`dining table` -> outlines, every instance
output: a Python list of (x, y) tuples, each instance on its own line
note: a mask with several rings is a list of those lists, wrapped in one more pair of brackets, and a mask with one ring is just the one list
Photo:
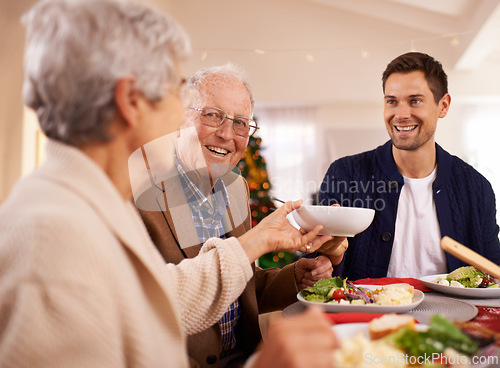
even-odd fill
[[(417, 323), (428, 325), (433, 314), (442, 314), (465, 330), (475, 332), (478, 336), (489, 337), (491, 343), (489, 352), (500, 356), (500, 298), (481, 299), (475, 298), (469, 298), (441, 293), (430, 289), (417, 278), (401, 278), (385, 277), (383, 278), (368, 278), (357, 280), (348, 280), (357, 285), (384, 285), (400, 283), (407, 283), (424, 293), (424, 299), (417, 307), (403, 313), (414, 317)], [(379, 313), (357, 312), (325, 312), (325, 316), (334, 325), (353, 323), (366, 323), (384, 314)], [(297, 301), (283, 310), (282, 314), (283, 318), (289, 318), (304, 311), (307, 307), (302, 303)], [(500, 368), (500, 358), (494, 364), (483, 367)]]

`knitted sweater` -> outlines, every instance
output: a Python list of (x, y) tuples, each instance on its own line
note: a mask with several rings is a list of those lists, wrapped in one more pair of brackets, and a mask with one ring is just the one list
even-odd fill
[(0, 367), (188, 367), (185, 334), (202, 331), (217, 321), (232, 301), (241, 293), (252, 274), (250, 263), (236, 238), (208, 240), (198, 258), (184, 261), (178, 265), (166, 264), (152, 243), (144, 226), (133, 205), (122, 198), (110, 180), (99, 167), (79, 150), (52, 141), (48, 143), (46, 164), (18, 183), (0, 210)]
[[(325, 176), (319, 194), (320, 205), (329, 205), (336, 203), (347, 206), (372, 208), (376, 210), (374, 219), (368, 229), (353, 238), (349, 238), (349, 247), (342, 263), (334, 272), (352, 279), (386, 277), (394, 238), (395, 224), (399, 197), (404, 180), (397, 168), (392, 155), (392, 142), (388, 142), (374, 150), (351, 156), (342, 158), (332, 163)], [(433, 184), (433, 196), (435, 201), (441, 236), (448, 236), (467, 246), (496, 263), (500, 264), (500, 246), (496, 221), (495, 195), (489, 182), (472, 167), (457, 157), (449, 154), (436, 144), (437, 164), (437, 177)], [(447, 266), (450, 271), (465, 264), (461, 261), (446, 253)]]

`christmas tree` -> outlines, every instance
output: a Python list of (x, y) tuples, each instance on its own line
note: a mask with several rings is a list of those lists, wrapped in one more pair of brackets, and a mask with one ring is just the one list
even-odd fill
[[(263, 218), (277, 208), (269, 195), (271, 186), (266, 168), (266, 162), (261, 153), (262, 147), (261, 148), (262, 139), (254, 136), (249, 137), (249, 142), (246, 151), (238, 165), (243, 177), (247, 180), (250, 192), (250, 206), (252, 221), (252, 226), (256, 226)], [(292, 253), (280, 252), (273, 252), (262, 256), (259, 260), (259, 266), (263, 268), (277, 267), (281, 268), (290, 263), (296, 260), (296, 255)]]

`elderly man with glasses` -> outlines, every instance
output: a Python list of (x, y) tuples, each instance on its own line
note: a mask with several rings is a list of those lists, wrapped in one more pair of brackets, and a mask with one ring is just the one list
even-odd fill
[[(245, 152), (250, 137), (259, 128), (252, 118), (254, 104), (250, 89), (242, 70), (231, 64), (200, 70), (187, 80), (186, 89), (191, 93), (192, 101), (186, 109), (187, 119), (175, 144), (175, 159), (176, 173), (168, 178), (168, 184), (161, 187), (156, 184), (155, 200), (140, 199), (136, 204), (155, 244), (167, 262), (180, 263), (183, 259), (195, 257), (205, 241), (212, 237), (226, 238), (243, 236), (251, 227), (248, 186), (236, 167)], [(230, 307), (218, 323), (206, 330), (188, 338), (189, 353), (193, 366), (211, 367), (238, 366), (254, 351), (261, 339), (258, 318), (258, 314), (279, 310), (296, 301), (296, 295), (299, 290), (322, 278), (330, 277), (332, 270), (331, 262), (327, 257), (321, 256), (315, 259), (302, 259), (281, 269), (261, 269), (255, 266), (255, 273), (242, 294)], [(345, 238), (334, 238), (333, 242), (337, 245)], [(202, 299), (204, 290), (199, 290)]]

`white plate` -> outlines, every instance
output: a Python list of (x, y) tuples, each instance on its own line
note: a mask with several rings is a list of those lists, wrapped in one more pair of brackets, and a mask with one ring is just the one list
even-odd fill
[[(306, 301), (300, 293), (297, 294), (297, 299), (302, 303), (306, 305), (314, 305), (322, 307), (327, 312), (356, 312), (379, 313), (403, 313), (415, 308), (424, 300), (424, 293), (414, 288), (414, 294), (412, 302), (413, 303), (401, 305), (379, 305), (367, 304), (363, 305), (351, 304), (322, 303)], [(381, 288), (384, 285), (354, 285), (356, 286), (373, 290)]]
[(438, 284), (433, 281), (442, 276), (446, 278), (447, 274), (438, 274), (436, 275), (432, 275), (421, 277), (419, 280), (425, 285), (431, 289), (437, 291), (447, 294), (467, 297), (474, 298), (500, 298), (500, 288), (461, 288), (443, 285)]
[[(361, 332), (365, 338), (370, 339), (369, 328), (369, 323), (348, 323), (344, 324), (339, 324), (332, 326), (332, 328), (338, 338), (343, 339), (352, 338), (356, 336), (358, 332)], [(418, 331), (424, 331), (428, 329), (428, 326), (423, 324), (415, 324), (415, 329)]]

